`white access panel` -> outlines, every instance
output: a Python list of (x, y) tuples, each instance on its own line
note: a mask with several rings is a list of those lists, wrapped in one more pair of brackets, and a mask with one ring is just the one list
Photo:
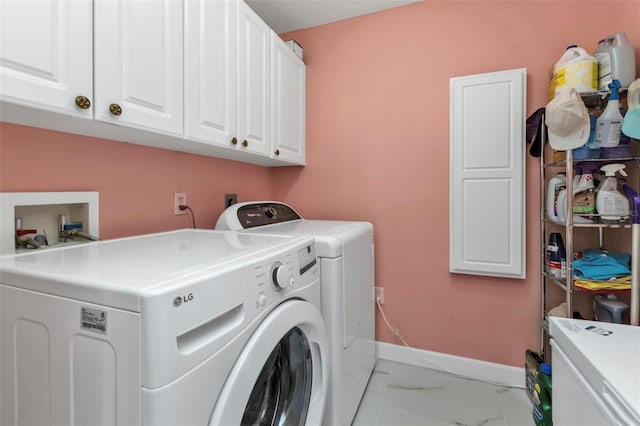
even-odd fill
[(526, 69), (513, 70), (455, 78), (451, 79), (450, 140), (450, 272), (516, 278), (525, 278), (525, 172), (524, 149), (526, 83)]

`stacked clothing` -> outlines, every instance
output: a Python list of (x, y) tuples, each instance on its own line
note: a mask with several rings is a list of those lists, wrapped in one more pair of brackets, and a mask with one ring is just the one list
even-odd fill
[(615, 253), (604, 250), (596, 249), (586, 249), (582, 251), (582, 257), (573, 262), (574, 277), (576, 286), (588, 290), (623, 290), (631, 288), (630, 254), (624, 253)]

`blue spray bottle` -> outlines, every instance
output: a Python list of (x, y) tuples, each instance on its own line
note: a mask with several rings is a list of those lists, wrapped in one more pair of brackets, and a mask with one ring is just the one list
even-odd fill
[(596, 135), (595, 139), (596, 145), (603, 148), (614, 147), (618, 145), (620, 141), (623, 117), (620, 111), (619, 100), (619, 94), (620, 82), (615, 79), (608, 86), (611, 92), (606, 108), (597, 120), (596, 125)]

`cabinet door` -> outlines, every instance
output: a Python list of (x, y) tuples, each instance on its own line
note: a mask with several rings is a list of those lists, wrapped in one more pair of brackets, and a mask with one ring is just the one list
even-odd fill
[(272, 74), (271, 99), (271, 112), (272, 116), (271, 125), (271, 139), (273, 147), (272, 157), (302, 165), (305, 165), (305, 131), (306, 109), (306, 66), (281, 39), (278, 35), (272, 32), (272, 55), (271, 70)]
[(450, 272), (516, 278), (525, 278), (525, 162), (524, 153), (526, 69), (519, 69), (451, 79), (450, 132)]
[(238, 1), (238, 38), (237, 125), (239, 149), (270, 156), (270, 116), (269, 111), (270, 81), (270, 28), (242, 1)]
[(233, 1), (186, 0), (185, 19), (185, 138), (225, 146), (232, 146), (231, 139), (236, 136), (236, 24), (235, 16), (236, 7)]
[(99, 1), (95, 3), (95, 119), (102, 121), (177, 136), (183, 136), (183, 2), (173, 0), (141, 1), (131, 0)]
[(82, 109), (75, 105), (76, 96), (83, 96), (92, 102), (93, 92), (92, 59), (92, 1), (63, 1), (26, 1), (22, 0), (10, 1), (2, 0), (0, 7), (0, 100), (8, 102), (88, 118), (92, 118), (92, 108)]

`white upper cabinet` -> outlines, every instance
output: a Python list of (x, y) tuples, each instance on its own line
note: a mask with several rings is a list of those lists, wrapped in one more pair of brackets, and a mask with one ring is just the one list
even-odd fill
[(238, 30), (237, 51), (238, 57), (237, 82), (237, 121), (238, 143), (240, 149), (269, 156), (271, 148), (270, 141), (270, 86), (271, 82), (270, 71), (270, 57), (271, 29), (242, 1), (237, 1), (238, 12), (237, 16)]
[[(0, 100), (16, 104), (46, 110), (60, 112), (69, 115), (88, 118), (92, 117), (93, 88), (92, 67), (92, 2), (71, 0), (66, 1), (56, 0), (43, 1), (1, 0), (0, 8)], [(78, 102), (84, 109), (75, 104), (79, 96)]]
[(451, 79), (450, 136), (450, 272), (514, 278), (525, 278), (525, 126), (526, 69), (511, 70), (456, 78)]
[(234, 1), (185, 0), (185, 56), (184, 60), (185, 78), (185, 138), (227, 147), (237, 146), (236, 121), (236, 19), (237, 6)]
[(238, 0), (0, 0), (0, 120), (20, 124), (271, 166), (304, 164), (305, 100), (305, 66), (247, 4)]
[(296, 56), (290, 47), (285, 44), (277, 34), (272, 33), (272, 42), (271, 46), (272, 52), (271, 73), (272, 77), (271, 106), (271, 140), (273, 148), (272, 157), (302, 165), (305, 165), (305, 133), (306, 111), (306, 68), (301, 59)]
[(143, 1), (137, 0), (95, 1), (94, 27), (95, 45), (94, 57), (95, 69), (95, 119), (115, 124), (177, 136), (183, 136), (183, 2), (172, 0)]

